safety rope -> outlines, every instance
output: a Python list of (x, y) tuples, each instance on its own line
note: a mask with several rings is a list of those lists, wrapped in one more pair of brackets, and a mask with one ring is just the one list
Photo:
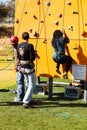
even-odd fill
[[(3, 54), (2, 54), (2, 52), (1, 52), (1, 55), (5, 55), (6, 54), (7, 56), (10, 54), (10, 49), (12, 48), (10, 47), (7, 49), (7, 45), (5, 50), (3, 50)], [(11, 62), (8, 65), (0, 69), (0, 71), (3, 70), (9, 67), (13, 60), (12, 58)], [(6, 39), (5, 39), (4, 43), (6, 43)], [(6, 59), (7, 60), (7, 59)], [(8, 61), (7, 62), (8, 62)]]
[(0, 71), (4, 70), (10, 66), (13, 62), (13, 60), (11, 60), (11, 62), (6, 66), (0, 69)]
[(26, 0), (24, 1), (24, 5), (23, 8), (20, 19), (19, 22), (20, 20), (19, 24), (16, 34), (17, 35), (18, 35), (22, 21), (23, 16), (26, 3)]
[[(4, 70), (10, 66), (12, 64), (13, 60), (11, 60), (11, 62), (6, 66), (0, 69), (0, 71)], [(18, 4), (18, 0), (16, 0), (15, 5), (15, 11), (16, 9)], [(9, 47), (8, 53), (11, 51), (9, 51), (10, 49)], [(4, 53), (6, 53), (5, 51)], [(8, 55), (9, 54), (7, 54), (7, 55)]]
[[(79, 46), (80, 44), (80, 13), (78, 16), (78, 34)], [(80, 9), (78, 0), (77, 0), (78, 12), (80, 12)]]
[[(40, 30), (40, 26), (41, 14), (41, 4), (39, 4), (39, 15), (38, 22), (39, 20), (38, 27), (38, 35)], [(35, 70), (37, 76), (37, 72), (38, 62), (37, 57), (36, 59)], [(38, 38), (37, 36), (37, 40), (38, 42)], [(40, 0), (40, 2), (41, 2), (41, 1)], [(35, 49), (36, 51), (36, 48)]]
[(15, 5), (15, 11), (16, 9), (18, 4), (18, 0), (16, 0)]
[[(80, 14), (78, 14), (78, 34), (79, 46), (80, 44)], [(80, 12), (80, 9), (78, 0), (77, 1), (78, 12)]]
[[(85, 32), (84, 25), (84, 20), (83, 13), (83, 9), (82, 0), (80, 0), (81, 11), (82, 21), (83, 29)], [(86, 43), (85, 45), (85, 39), (84, 37), (84, 42), (85, 52), (86, 54), (86, 45), (85, 47)]]
[[(48, 5), (47, 8), (43, 19), (45, 20), (43, 21), (45, 21), (49, 7)], [(43, 22), (40, 30), (39, 36), (39, 38), (41, 34), (44, 26), (44, 22)], [(38, 40), (40, 39), (37, 39), (35, 47), (35, 51), (36, 49), (38, 44)], [(48, 1), (50, 2), (51, 0)]]
[[(44, 18), (44, 38), (46, 38), (46, 22)], [(43, 19), (44, 17), (44, 9), (43, 0), (42, 0), (42, 4), (43, 14)]]
[[(8, 64), (7, 66), (1, 68), (0, 71), (4, 70), (10, 66), (13, 62), (13, 60), (11, 60)], [(15, 7), (15, 11), (16, 9), (18, 4), (18, 0), (16, 0)], [(7, 56), (9, 53), (11, 48), (9, 48)], [(3, 52), (6, 53), (6, 52), (7, 51)], [(5, 40), (5, 42), (6, 42), (6, 41)], [(8, 61), (7, 60), (7, 62), (8, 62)]]
[[(39, 33), (39, 37), (40, 37), (41, 34), (44, 27), (44, 36), (46, 39), (46, 25), (45, 21), (47, 14), (49, 6), (46, 8), (46, 12), (44, 14), (44, 11), (43, 0), (42, 0), (42, 4), (43, 14), (43, 22)], [(38, 38), (37, 39), (35, 47), (35, 51), (36, 50), (38, 43), (39, 38)], [(37, 68), (38, 64), (37, 57), (36, 59), (36, 75), (37, 73)], [(47, 55), (47, 48), (46, 50), (46, 55)], [(51, 0), (48, 1), (50, 2)], [(48, 64), (48, 59), (47, 62)], [(39, 9), (39, 11), (40, 11), (40, 10)], [(40, 15), (39, 14), (39, 16), (40, 16)], [(40, 19), (40, 18), (39, 17), (39, 19)], [(40, 27), (40, 26), (39, 25), (39, 27)], [(49, 71), (49, 68), (48, 69)], [(47, 56), (46, 56), (46, 57), (47, 57)]]
[(64, 24), (65, 14), (65, 6), (66, 0), (64, 0), (64, 4), (63, 11), (63, 15), (62, 26), (62, 30), (64, 28)]
[(39, 20), (38, 27), (38, 33), (39, 35), (40, 26), (41, 14), (41, 5), (40, 7), (41, 3), (39, 6), (39, 15), (38, 22)]
[(55, 117), (59, 117), (64, 120), (71, 119), (72, 118), (83, 119), (87, 119), (87, 116), (85, 115), (81, 115), (80, 113), (80, 115), (77, 113), (78, 114), (66, 112), (57, 111), (59, 112), (55, 111), (50, 110), (52, 111), (44, 109), (40, 109), (40, 112), (44, 112), (45, 114), (45, 112), (51, 114), (51, 116)]

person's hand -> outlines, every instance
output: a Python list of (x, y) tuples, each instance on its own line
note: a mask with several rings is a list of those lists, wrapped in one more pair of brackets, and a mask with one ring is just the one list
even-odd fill
[(18, 44), (11, 44), (13, 48), (15, 48), (16, 49)]
[(63, 29), (62, 28), (62, 33), (65, 34), (65, 30)]

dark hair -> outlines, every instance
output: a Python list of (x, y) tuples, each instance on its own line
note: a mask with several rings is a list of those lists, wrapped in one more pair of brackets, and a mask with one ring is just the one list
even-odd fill
[(63, 36), (63, 33), (59, 30), (55, 30), (53, 34), (53, 39), (55, 39)]
[(60, 45), (59, 39), (62, 38), (63, 34), (60, 30), (55, 30), (53, 34), (53, 37), (51, 42), (53, 47), (55, 48), (55, 42), (58, 42)]
[(24, 32), (22, 33), (22, 37), (24, 40), (28, 40), (29, 38), (29, 33), (28, 32)]

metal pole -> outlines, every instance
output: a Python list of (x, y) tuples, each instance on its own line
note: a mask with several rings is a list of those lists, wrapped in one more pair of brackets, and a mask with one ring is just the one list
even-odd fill
[(53, 82), (53, 78), (51, 78), (53, 77), (49, 78), (49, 83), (48, 90), (49, 88), (48, 93), (48, 99), (51, 99), (52, 97), (52, 92)]

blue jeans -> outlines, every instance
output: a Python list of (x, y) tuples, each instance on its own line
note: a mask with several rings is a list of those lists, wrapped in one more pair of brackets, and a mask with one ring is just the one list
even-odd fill
[(17, 89), (18, 99), (22, 101), (23, 100), (25, 91), (24, 90), (24, 76), (21, 72), (17, 71), (16, 74)]
[(25, 81), (27, 88), (23, 101), (23, 103), (29, 104), (30, 100), (31, 101), (34, 88), (35, 88), (35, 72), (34, 72), (30, 74), (25, 74), (24, 73)]

